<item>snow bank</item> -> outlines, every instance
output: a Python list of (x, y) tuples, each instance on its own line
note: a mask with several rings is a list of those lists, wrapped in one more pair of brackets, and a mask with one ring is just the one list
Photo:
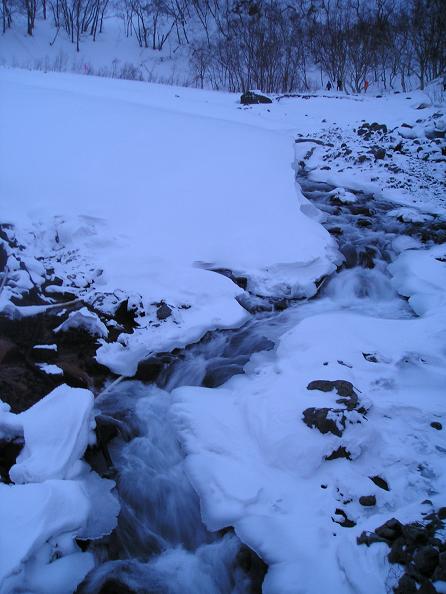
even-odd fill
[(392, 283), (399, 293), (409, 298), (409, 302), (413, 310), (419, 315), (423, 315), (445, 310), (446, 304), (446, 246), (442, 244), (427, 250), (408, 250), (403, 253), (389, 266), (389, 270), (393, 276)]
[[(233, 95), (193, 92), (180, 96), (166, 95), (166, 87), (77, 76), (1, 70), (2, 98), (0, 154), (6, 172), (0, 181), (3, 204), (3, 219), (21, 229), (32, 270), (32, 255), (50, 257), (55, 276), (64, 281), (60, 288), (96, 305), (100, 295), (104, 313), (111, 316), (119, 301), (107, 308), (107, 300), (120, 293), (123, 300), (131, 298), (139, 307), (138, 331), (131, 335), (123, 334), (117, 344), (103, 344), (97, 359), (118, 374), (132, 375), (140, 358), (154, 351), (168, 350), (198, 340), (208, 329), (238, 327), (246, 318), (246, 312), (236, 299), (242, 292), (241, 288), (211, 270), (228, 269), (247, 280), (249, 290), (260, 295), (285, 298), (314, 296), (317, 280), (335, 270), (340, 257), (333, 239), (317, 221), (306, 216), (306, 201), (294, 183), (292, 139), (290, 135), (256, 126), (235, 108)], [(83, 311), (71, 314), (58, 330), (81, 324), (91, 328), (92, 313)], [(30, 153), (34, 155), (29, 176), (20, 175), (23, 165), (23, 135), (25, 130)], [(154, 312), (161, 301), (173, 308), (173, 316), (159, 323)], [(22, 315), (27, 312), (5, 301), (2, 308), (11, 315)], [(93, 331), (106, 340), (107, 330), (96, 321)], [(25, 281), (33, 287), (27, 271), (22, 270)], [(16, 274), (23, 268), (18, 261)], [(38, 110), (39, 118), (30, 115)]]
[(91, 438), (93, 397), (90, 391), (61, 385), (25, 412), (14, 416), (4, 404), (0, 413), (0, 435), (8, 440), (23, 435), (24, 447), (10, 471), (11, 485), (0, 484), (0, 594), (8, 594), (19, 589), (35, 594), (70, 594), (95, 565), (94, 554), (81, 552), (74, 539), (97, 539), (111, 532), (116, 525), (119, 504), (111, 492), (115, 485), (113, 481), (102, 479), (80, 460)]
[[(389, 574), (385, 547), (358, 548), (355, 538), (364, 530), (372, 530), (393, 515), (406, 522), (422, 512), (421, 502), (428, 497), (438, 506), (446, 487), (446, 467), (442, 447), (443, 437), (429, 425), (434, 420), (444, 421), (444, 394), (446, 357), (443, 349), (446, 317), (439, 314), (416, 320), (385, 320), (337, 312), (309, 317), (283, 336), (275, 358), (266, 355), (248, 370), (248, 376), (235, 376), (223, 387), (211, 390), (203, 388), (181, 388), (174, 391), (173, 411), (187, 455), (187, 466), (190, 477), (201, 498), (203, 518), (212, 531), (233, 525), (239, 537), (263, 557), (270, 567), (263, 591), (267, 594), (318, 594), (324, 591), (364, 594), (382, 594)], [(303, 411), (311, 407), (338, 407), (336, 393), (307, 389), (309, 381), (340, 379), (350, 381), (367, 411), (349, 419), (341, 436), (330, 433), (323, 434), (303, 423)], [(359, 504), (359, 496), (376, 495), (376, 506), (366, 509)], [(368, 478), (379, 475), (388, 482), (390, 491), (382, 490)], [(326, 459), (343, 446), (351, 458)], [(356, 525), (349, 529), (339, 526), (343, 519), (340, 508)]]
[(38, 482), (58, 478), (62, 479), (67, 478), (74, 464), (84, 453), (89, 441), (92, 424), (93, 395), (89, 390), (74, 388), (63, 385), (58, 387), (28, 410), (20, 414), (19, 418), (23, 425), (25, 443), (25, 447), (18, 457), (17, 462), (10, 470), (10, 478), (16, 483)]

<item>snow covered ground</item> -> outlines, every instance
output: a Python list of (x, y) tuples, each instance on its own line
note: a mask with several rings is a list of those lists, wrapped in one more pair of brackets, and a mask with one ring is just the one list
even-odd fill
[[(177, 429), (187, 456), (186, 470), (200, 498), (203, 520), (211, 531), (233, 526), (238, 537), (262, 557), (269, 567), (262, 591), (273, 594), (315, 594), (323, 591), (377, 593), (388, 587), (389, 568), (386, 545), (357, 546), (356, 537), (394, 516), (405, 522), (419, 519), (429, 500), (429, 510), (444, 506), (445, 478), (444, 398), (446, 351), (445, 109), (431, 104), (422, 92), (378, 98), (320, 94), (276, 99), (272, 104), (242, 108), (234, 95), (143, 83), (2, 68), (0, 74), (1, 251), (0, 319), (22, 320), (45, 312), (57, 314), (50, 341), (37, 349), (51, 354), (41, 371), (63, 383), (65, 370), (59, 362), (59, 344), (74, 328), (91, 334), (97, 342), (96, 359), (116, 376), (133, 377), (143, 359), (197, 342), (209, 330), (237, 328), (252, 318), (251, 303), (280, 308), (296, 303), (270, 333), (275, 350), (256, 354), (241, 375), (216, 388), (201, 388), (202, 380), (177, 382), (169, 411), (156, 416)], [(5, 404), (0, 416), (0, 438), (23, 440), (25, 445), (9, 475), (14, 484), (0, 484), (3, 530), (0, 549), (11, 549), (2, 566), (0, 592), (6, 594), (21, 586), (32, 592), (71, 592), (98, 560), (91, 552), (80, 553), (72, 537), (95, 539), (111, 531), (117, 511), (110, 481), (104, 483), (81, 459), (91, 437), (93, 396), (90, 391), (60, 386), (27, 411), (15, 416)], [(338, 274), (335, 269), (348, 259), (345, 236), (365, 236), (368, 257), (356, 269), (347, 262)], [(325, 213), (303, 196), (296, 174), (315, 188), (306, 194), (324, 195)], [(92, 500), (103, 502), (104, 513), (91, 522)], [(151, 407), (149, 395), (138, 407), (140, 416)], [(396, 201), (377, 213), (374, 208), (384, 200)], [(376, 498), (373, 506), (360, 504), (363, 496)], [(120, 319), (123, 307), (132, 323)], [(331, 192), (320, 181), (337, 187)]]

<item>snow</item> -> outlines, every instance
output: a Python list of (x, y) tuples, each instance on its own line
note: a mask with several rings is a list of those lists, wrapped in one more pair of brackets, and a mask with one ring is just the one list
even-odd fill
[[(308, 317), (282, 338), (274, 361), (258, 361), (251, 375), (233, 377), (223, 388), (211, 389), (186, 387), (175, 390), (173, 410), (187, 454), (188, 472), (201, 498), (204, 521), (213, 531), (232, 524), (240, 538), (260, 554), (270, 567), (263, 591), (267, 594), (332, 591), (370, 594), (382, 592), (388, 569), (383, 559), (383, 551), (359, 551), (354, 539), (364, 530), (372, 530), (391, 515), (408, 520), (427, 495), (439, 504), (446, 487), (444, 457), (436, 445), (444, 442), (443, 438), (432, 435), (431, 419), (444, 419), (445, 354), (443, 349), (446, 324), (445, 314), (417, 320), (383, 320), (359, 315), (334, 313)], [(372, 407), (360, 424), (348, 425), (342, 438), (329, 434), (321, 436), (316, 429), (309, 429), (302, 421), (302, 411), (311, 406), (334, 406), (334, 396), (306, 390), (306, 385), (314, 379), (349, 380)], [(351, 529), (337, 528), (334, 508), (342, 508), (357, 525)], [(365, 515), (358, 502), (360, 495), (377, 495), (377, 506)], [(351, 453), (352, 461), (343, 459), (328, 461), (323, 459), (342, 445)], [(387, 479), (391, 489), (388, 493), (381, 490), (367, 478), (378, 474)], [(418, 463), (430, 470), (422, 477), (412, 456), (412, 448), (416, 448)], [(379, 353), (379, 363), (367, 362), (362, 353)], [(323, 554), (323, 572), (315, 571)], [(345, 576), (356, 575), (353, 586)], [(349, 499), (353, 501), (345, 507), (342, 502)]]
[(90, 391), (78, 388), (71, 388), (65, 385), (60, 385), (29, 409), (18, 416), (23, 426), (25, 443), (23, 451), (18, 456), (16, 464), (10, 469), (10, 477), (16, 483), (41, 482), (50, 479), (62, 479), (67, 478), (77, 460), (83, 455), (91, 437), (93, 396)]
[(37, 363), (38, 367), (45, 373), (49, 375), (62, 375), (63, 373), (63, 369), (56, 365), (44, 363)]
[(81, 309), (70, 313), (65, 321), (56, 328), (55, 327), (54, 332), (65, 332), (71, 329), (84, 329), (92, 335), (104, 338), (108, 337), (108, 331), (106, 326), (94, 312), (89, 311), (86, 307), (82, 307)]
[(116, 525), (119, 504), (112, 493), (114, 482), (102, 479), (80, 460), (91, 438), (93, 396), (90, 391), (61, 385), (25, 412), (15, 415), (9, 412), (9, 407), (3, 404), (0, 414), (0, 434), (8, 440), (23, 435), (24, 447), (10, 471), (11, 485), (0, 483), (0, 551), (0, 593), (5, 594), (21, 589), (35, 593), (71, 594), (96, 563), (91, 552), (82, 553), (73, 538), (96, 539), (110, 533)]
[[(317, 95), (307, 100), (285, 98), (263, 107), (241, 108), (235, 95), (88, 77), (0, 69), (2, 93), (0, 159), (5, 169), (0, 181), (4, 221), (14, 225), (4, 231), (17, 246), (8, 257), (8, 268), (0, 298), (0, 312), (14, 318), (33, 316), (63, 307), (53, 301), (58, 293), (72, 295), (69, 312), (63, 308), (56, 333), (82, 327), (98, 339), (97, 360), (117, 375), (133, 376), (141, 359), (198, 341), (209, 330), (240, 327), (250, 316), (240, 304), (247, 292), (216, 269), (227, 269), (246, 282), (247, 291), (256, 298), (306, 298), (286, 320), (288, 331), (278, 338), (275, 351), (255, 354), (242, 375), (234, 376), (220, 388), (181, 387), (169, 395), (160, 391), (164, 423), (174, 422), (185, 453), (188, 474), (200, 498), (203, 520), (211, 531), (233, 526), (237, 535), (269, 564), (264, 594), (383, 593), (390, 570), (384, 544), (358, 548), (355, 537), (394, 516), (405, 522), (419, 517), (426, 497), (437, 507), (446, 488), (443, 433), (429, 426), (433, 420), (445, 423), (446, 252), (443, 244), (423, 249), (420, 239), (389, 234), (389, 247), (398, 255), (387, 270), (384, 261), (375, 269), (342, 270), (329, 283), (322, 297), (311, 302), (320, 280), (334, 272), (342, 260), (335, 242), (321, 224), (325, 217), (302, 194), (294, 178), (299, 164), (310, 180), (333, 184), (331, 206), (355, 205), (358, 190), (396, 203), (385, 216), (417, 225), (442, 223), (445, 211), (443, 143), (432, 143), (432, 134), (445, 128), (433, 105), (418, 111), (423, 93), (378, 98)], [(94, 539), (112, 532), (118, 511), (113, 482), (100, 479), (81, 459), (93, 433), (93, 396), (90, 391), (60, 386), (26, 412), (14, 416), (7, 405), (0, 405), (0, 437), (7, 439), (24, 438), (25, 445), (10, 473), (14, 485), (0, 484), (0, 549), (8, 552), (0, 561), (0, 594), (8, 594), (16, 585), (34, 592), (71, 593), (95, 563), (90, 553), (81, 553), (73, 538)], [(178, 563), (190, 573), (206, 574), (206, 559), (179, 549), (169, 551), (149, 563), (145, 570), (176, 580)], [(306, 389), (311, 380), (351, 381), (362, 408), (348, 411), (338, 403), (336, 393)], [(305, 409), (326, 407), (340, 434), (322, 433), (302, 422)], [(36, 306), (16, 305), (22, 293), (40, 286), (48, 303)], [(135, 316), (134, 328), (127, 328), (111, 318), (124, 303)], [(387, 133), (357, 134), (367, 121), (387, 125)], [(361, 495), (376, 495), (377, 505), (366, 510), (358, 503)], [(377, 474), (388, 482), (390, 491), (381, 489), (369, 479)], [(351, 458), (326, 459), (340, 448), (346, 448)], [(23, 143), (32, 157), (23, 176)], [(129, 451), (148, 446), (144, 439), (130, 441)], [(357, 525), (345, 529), (340, 508)], [(384, 158), (373, 157), (374, 143), (384, 150)], [(162, 302), (171, 312), (164, 318), (157, 315)], [(43, 371), (55, 371), (55, 365), (40, 364)], [(396, 291), (409, 301), (396, 301)], [(357, 298), (366, 286), (367, 298)]]
[[(227, 268), (249, 279), (250, 288), (258, 294), (284, 297), (311, 296), (316, 292), (315, 281), (333, 271), (340, 258), (333, 240), (321, 225), (304, 214), (305, 201), (294, 182), (292, 141), (289, 135), (232, 120), (238, 114), (233, 96), (223, 94), (224, 108), (219, 108), (220, 94), (210, 114), (196, 115), (198, 92), (191, 91), (185, 101), (171, 100), (172, 92), (162, 87), (76, 76), (2, 70), (3, 105), (1, 157), (6, 169), (1, 181), (5, 220), (19, 223), (19, 228), (32, 231), (26, 235), (28, 255), (54, 251), (55, 274), (71, 280), (66, 289), (93, 301), (98, 293), (111, 295), (119, 289), (142, 303), (145, 320), (139, 320), (143, 330), (115, 344), (102, 346), (97, 358), (117, 373), (132, 375), (141, 355), (184, 345), (197, 339), (210, 329), (239, 326), (246, 318), (246, 312), (235, 299), (243, 292), (229, 280), (206, 269)], [(175, 316), (163, 323), (162, 332), (147, 315), (153, 305), (163, 300), (178, 310)], [(22, 177), (22, 143), (25, 130), (30, 152), (34, 155), (31, 175)], [(34, 118), (26, 105), (39, 106), (40, 118)], [(5, 305), (3, 309), (17, 315), (17, 306)], [(46, 138), (46, 152), (39, 150), (41, 138)], [(52, 162), (52, 176), (47, 176), (47, 162)], [(61, 138), (69, 139), (61, 149)]]

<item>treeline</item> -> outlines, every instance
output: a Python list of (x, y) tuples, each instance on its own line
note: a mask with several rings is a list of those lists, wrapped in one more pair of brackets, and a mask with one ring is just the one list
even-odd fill
[(420, 88), (446, 72), (446, 0), (135, 0), (1, 0), (3, 32), (13, 25), (14, 13), (21, 12), (27, 16), (27, 33), (33, 36), (38, 10), (45, 19), (52, 18), (57, 36), (60, 30), (65, 31), (78, 50), (83, 37), (89, 35), (95, 40), (102, 30), (105, 16), (114, 13), (122, 18), (127, 36), (133, 36), (141, 47), (162, 50), (168, 40), (175, 45), (187, 47), (195, 85), (235, 91), (257, 88), (267, 92), (287, 92), (311, 88), (310, 76), (317, 68), (323, 85), (329, 80), (336, 85), (339, 81), (346, 90), (360, 92), (366, 79), (384, 89), (407, 88), (408, 81), (416, 79)]

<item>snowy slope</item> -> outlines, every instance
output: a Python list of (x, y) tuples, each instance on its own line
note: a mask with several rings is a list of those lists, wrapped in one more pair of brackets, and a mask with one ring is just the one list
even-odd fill
[[(224, 110), (217, 119), (183, 113), (196, 107), (181, 108), (171, 103), (163, 107), (163, 87), (69, 75), (58, 75), (2, 70), (1, 157), (4, 167), (0, 190), (3, 197), (3, 220), (31, 230), (39, 238), (32, 250), (75, 251), (75, 259), (93, 271), (88, 280), (95, 290), (109, 295), (118, 289), (139, 297), (145, 310), (163, 300), (175, 307), (184, 306), (171, 326), (133, 337), (129, 348), (134, 354), (126, 362), (112, 363), (123, 352), (121, 346), (104, 347), (100, 359), (119, 373), (133, 374), (137, 360), (147, 352), (165, 350), (196, 340), (206, 329), (240, 324), (247, 314), (235, 300), (240, 291), (232, 282), (202, 268), (226, 268), (248, 277), (254, 293), (290, 297), (314, 294), (316, 280), (333, 271), (339, 257), (329, 233), (299, 210), (304, 199), (294, 185), (292, 166), (292, 145), (289, 136), (229, 121)], [(25, 142), (30, 158), (23, 176), (23, 147)], [(66, 279), (69, 271), (56, 263), (56, 273)], [(235, 97), (226, 96), (233, 112)], [(70, 268), (77, 266), (70, 256)]]

